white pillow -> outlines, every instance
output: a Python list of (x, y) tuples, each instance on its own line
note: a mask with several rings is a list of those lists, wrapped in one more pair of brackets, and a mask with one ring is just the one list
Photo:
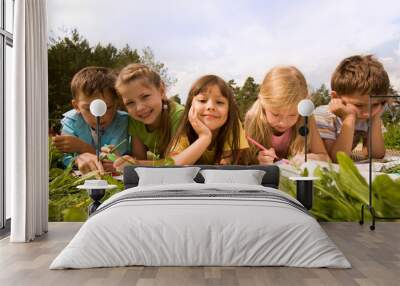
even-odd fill
[(134, 169), (138, 175), (139, 179), (138, 186), (159, 185), (170, 184), (174, 184), (195, 183), (194, 179), (201, 168), (197, 167), (193, 167), (171, 168), (149, 168), (139, 167)]
[(261, 185), (262, 179), (266, 172), (262, 170), (223, 170), (211, 169), (201, 170), (200, 172), (204, 178), (206, 183), (227, 183), (244, 184), (257, 185)]

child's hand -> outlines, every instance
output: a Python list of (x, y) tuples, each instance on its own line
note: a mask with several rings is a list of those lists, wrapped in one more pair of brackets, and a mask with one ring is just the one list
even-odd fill
[(259, 164), (262, 165), (273, 164), (274, 160), (279, 158), (278, 157), (276, 154), (274, 149), (272, 148), (269, 149), (260, 151), (257, 158), (258, 158)]
[(81, 150), (82, 145), (87, 143), (74, 136), (70, 135), (58, 135), (52, 138), (53, 142), (53, 143), (58, 150), (64, 153), (72, 153), (76, 152), (78, 153), (82, 153)]
[(105, 159), (106, 160), (102, 160), (101, 162), (105, 171), (108, 172), (115, 172), (116, 169), (115, 169), (113, 165), (114, 163), (113, 161)]
[[(298, 154), (294, 156), (290, 161), (293, 165), (297, 166), (301, 166), (305, 161), (305, 157), (304, 154)], [(309, 154), (307, 154), (308, 157), (306, 158), (309, 158)]]
[(121, 171), (122, 172), (124, 167), (130, 165), (136, 165), (137, 163), (137, 161), (135, 159), (128, 155), (123, 155), (125, 156), (120, 157), (114, 162), (113, 166), (117, 171)]
[(334, 114), (339, 117), (343, 120), (350, 116), (357, 117), (358, 110), (357, 109), (353, 104), (346, 104), (339, 98), (332, 98), (329, 104), (329, 110)]
[(198, 135), (200, 137), (207, 137), (211, 138), (212, 136), (211, 130), (200, 120), (197, 112), (193, 106), (191, 106), (188, 116), (189, 117), (189, 121), (195, 131)]
[(114, 145), (110, 145), (112, 144), (108, 145), (104, 145), (102, 148), (101, 146), (101, 152), (105, 154), (107, 154), (111, 153), (113, 148), (114, 148)]
[(114, 162), (116, 159), (118, 155), (119, 157), (119, 152), (114, 149), (114, 145), (103, 145), (105, 146), (101, 147), (100, 159), (101, 161), (108, 160)]
[(76, 159), (76, 163), (78, 167), (79, 170), (84, 174), (89, 172), (99, 170), (102, 174), (104, 171), (104, 169), (102, 164), (97, 160), (97, 156), (93, 154), (89, 153), (84, 153), (79, 155)]
[(380, 119), (380, 118), (384, 112), (385, 110), (385, 104), (387, 103), (381, 103), (378, 107), (374, 108), (371, 113), (372, 119), (372, 120), (376, 120)]

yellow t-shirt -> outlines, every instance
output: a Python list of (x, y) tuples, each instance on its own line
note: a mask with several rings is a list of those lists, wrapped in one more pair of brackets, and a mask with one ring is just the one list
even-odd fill
[[(187, 136), (185, 135), (184, 135), (180, 137), (179, 138), (177, 142), (170, 151), (169, 156), (172, 156), (178, 154), (190, 146), (190, 143)], [(214, 145), (212, 149), (207, 149), (196, 163), (197, 164), (211, 165), (219, 163), (215, 161), (215, 147)], [(239, 148), (240, 150), (249, 148), (249, 145), (245, 135), (244, 129), (243, 129), (241, 123), (240, 125), (240, 133)], [(224, 152), (228, 152), (231, 151), (230, 144), (229, 144), (232, 139), (228, 140), (230, 141), (225, 142), (223, 150)], [(232, 137), (231, 135), (230, 138)]]

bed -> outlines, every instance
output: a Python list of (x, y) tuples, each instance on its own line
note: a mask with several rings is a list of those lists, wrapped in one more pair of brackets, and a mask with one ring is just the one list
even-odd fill
[[(149, 185), (140, 185), (141, 180), (145, 181), (144, 177), (139, 178), (138, 173), (145, 174), (155, 171), (166, 173), (168, 169), (153, 168), (147, 169), (130, 166), (124, 170), (124, 181), (126, 189), (105, 201), (85, 223), (72, 240), (50, 265), (50, 269), (112, 267), (136, 265), (153, 266), (276, 266), (350, 268), (350, 263), (322, 229), (319, 224), (297, 200), (278, 190), (279, 180), (279, 167), (273, 166), (200, 166), (193, 182), (169, 183), (170, 177), (166, 175), (162, 183), (153, 182)], [(223, 183), (213, 180), (213, 170), (238, 170), (230, 179), (233, 183)], [(247, 182), (240, 177), (251, 170), (262, 171), (259, 185)], [(157, 181), (158, 176), (154, 176), (149, 181)]]

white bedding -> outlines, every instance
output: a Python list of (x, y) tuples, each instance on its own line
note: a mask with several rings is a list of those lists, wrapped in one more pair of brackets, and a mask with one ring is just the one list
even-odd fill
[[(233, 266), (281, 266), (351, 268), (350, 264), (323, 230), (315, 219), (302, 210), (276, 198), (278, 196), (299, 204), (296, 200), (278, 190), (261, 186), (230, 184), (194, 184), (188, 184), (135, 187), (116, 194), (101, 205), (97, 213), (89, 218), (72, 240), (51, 264), (50, 269), (108, 267), (134, 265), (157, 266), (192, 266), (196, 265)], [(132, 195), (137, 196), (148, 192), (173, 190), (205, 192), (211, 189), (222, 192), (246, 190), (267, 191), (271, 199), (252, 197), (207, 197), (174, 196), (176, 197), (121, 199)]]

